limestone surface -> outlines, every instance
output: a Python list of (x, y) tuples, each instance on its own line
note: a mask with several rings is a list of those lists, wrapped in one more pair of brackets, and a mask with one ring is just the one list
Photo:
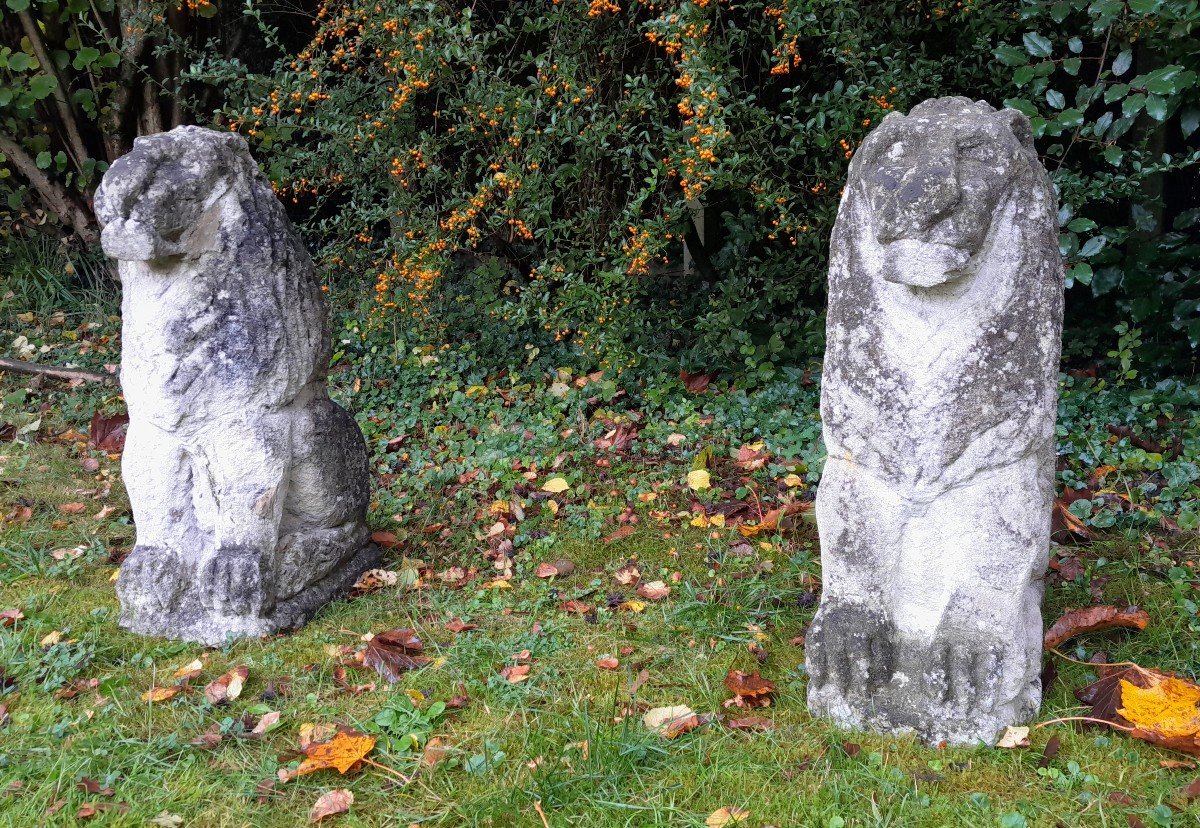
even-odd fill
[(213, 644), (299, 626), (329, 599), (342, 595), (379, 557), (367, 531), (368, 461), (363, 438), (353, 418), (326, 396), (330, 341), (325, 302), (310, 259), (240, 136), (194, 127), (181, 128), (142, 139), (107, 171), (95, 199), (105, 253), (117, 260), (122, 288), (123, 348), (120, 378), (130, 417), (122, 470), (136, 522), (136, 546), (121, 566), (117, 582), (122, 625), (136, 632)]
[(846, 727), (917, 734), (929, 743), (993, 744), (1004, 727), (1030, 719), (1041, 704), (1042, 579), (1048, 557), (1055, 457), (1054, 436), (1064, 277), (1057, 244), (1056, 196), (1034, 149), (1026, 116), (959, 97), (925, 101), (905, 116), (892, 112), (866, 140), (853, 159), (831, 241), (827, 338), (821, 404), (827, 458), (816, 504), (823, 568), (823, 596), (806, 643), (809, 709)]

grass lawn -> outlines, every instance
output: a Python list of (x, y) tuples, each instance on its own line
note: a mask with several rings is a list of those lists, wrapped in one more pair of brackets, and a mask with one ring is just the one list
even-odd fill
[[(0, 608), (20, 609), (24, 617), (0, 632), (7, 723), (0, 732), (0, 825), (70, 824), (98, 804), (94, 825), (290, 826), (304, 823), (316, 798), (337, 787), (355, 795), (349, 812), (329, 819), (341, 825), (700, 825), (721, 807), (745, 808), (747, 826), (1192, 825), (1200, 816), (1179, 791), (1197, 771), (1162, 767), (1162, 761), (1187, 759), (1113, 733), (1057, 723), (1034, 731), (1026, 749), (930, 749), (906, 739), (839, 732), (805, 712), (802, 633), (814, 610), (813, 578), (819, 575), (815, 536), (808, 523), (785, 535), (761, 536), (729, 553), (734, 530), (658, 521), (643, 507), (634, 533), (607, 543), (564, 532), (541, 559), (569, 559), (577, 567), (568, 577), (534, 578), (534, 561), (519, 562), (509, 588), (487, 588), (489, 564), (468, 543), (431, 534), (389, 554), (388, 568), (402, 573), (400, 584), (329, 606), (299, 633), (215, 649), (132, 636), (118, 629), (110, 550), (130, 547), (132, 530), (115, 457), (66, 439), (5, 443), (0, 451)], [(1084, 658), (1103, 648), (1111, 658), (1189, 672), (1195, 665), (1194, 637), (1163, 567), (1193, 556), (1196, 549), (1119, 536), (1086, 549), (1084, 575), (1049, 589), (1047, 615), (1092, 601), (1088, 586), (1110, 604), (1140, 603), (1154, 618), (1147, 632), (1092, 634), (1070, 653)], [(329, 769), (279, 783), (276, 771), (296, 764), (301, 727), (339, 722), (379, 737), (370, 759), (411, 778), (408, 784), (371, 765), (343, 777)], [(362, 634), (414, 627), (433, 661), (390, 686), (368, 669), (338, 667), (362, 647)], [(765, 716), (771, 728), (744, 732), (714, 721), (668, 741), (642, 724), (644, 710), (680, 703), (714, 717)], [(773, 705), (757, 710), (724, 709), (728, 670), (759, 670), (778, 686)], [(1094, 678), (1086, 666), (1062, 661), (1041, 715), (1045, 720), (1081, 713), (1071, 691)], [(635, 558), (644, 580), (664, 580), (671, 593), (636, 612), (607, 605), (634, 593), (616, 583), (613, 572)], [(202, 692), (206, 684), (237, 665), (249, 668), (244, 690), (229, 704), (213, 707)], [(189, 689), (161, 703), (143, 699), (150, 687), (174, 685), (173, 672), (199, 658), (203, 667)], [(460, 588), (429, 574), (472, 563), (484, 571)], [(501, 675), (504, 666), (529, 663), (528, 679), (513, 684)], [(280, 714), (277, 725), (260, 736), (248, 732), (268, 711)], [(562, 610), (570, 598), (600, 607), (591, 617)], [(213, 729), (224, 736), (213, 747), (193, 746), (192, 740)], [(455, 617), (479, 627), (455, 634), (444, 626)], [(1062, 746), (1048, 763), (1041, 758), (1051, 736)], [(466, 707), (443, 710), (441, 703), (466, 695)], [(606, 655), (620, 661), (612, 671), (596, 665)], [(113, 793), (84, 790), (84, 778)]]

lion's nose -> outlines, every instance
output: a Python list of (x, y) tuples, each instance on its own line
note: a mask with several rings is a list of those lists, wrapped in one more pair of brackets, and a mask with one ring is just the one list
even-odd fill
[(928, 163), (917, 166), (904, 177), (896, 194), (899, 210), (903, 214), (914, 231), (921, 232), (927, 230), (958, 203), (961, 194), (957, 182), (953, 167), (938, 163)]

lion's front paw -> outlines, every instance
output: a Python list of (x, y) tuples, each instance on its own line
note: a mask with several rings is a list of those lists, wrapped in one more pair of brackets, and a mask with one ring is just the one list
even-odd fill
[(258, 550), (246, 547), (234, 547), (218, 550), (204, 566), (201, 581), (202, 602), (211, 611), (226, 615), (241, 616), (257, 616), (270, 606), (271, 602), (269, 579), (264, 571), (263, 557)]
[(982, 639), (978, 641), (935, 642), (929, 667), (925, 675), (927, 688), (932, 696), (960, 711), (986, 711), (994, 706), (1002, 654), (999, 646)]
[(174, 552), (164, 547), (138, 546), (122, 561), (116, 586), (118, 596), (124, 606), (164, 611), (171, 607), (182, 589), (184, 580), (180, 560)]
[(831, 691), (836, 694), (854, 693), (872, 695), (890, 682), (895, 668), (895, 629), (880, 612), (863, 606), (845, 604), (825, 607), (815, 621), (806, 639), (810, 680), (814, 688)]

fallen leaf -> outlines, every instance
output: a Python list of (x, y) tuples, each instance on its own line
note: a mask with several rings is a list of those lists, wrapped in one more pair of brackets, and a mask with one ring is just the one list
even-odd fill
[(1068, 504), (1061, 498), (1055, 501), (1052, 511), (1051, 532), (1051, 538), (1057, 542), (1063, 543), (1072, 541), (1090, 543), (1096, 539), (1096, 535), (1077, 517), (1069, 511)]
[(706, 469), (697, 469), (687, 473), (687, 484), (689, 488), (695, 491), (707, 490), (711, 488), (711, 475)]
[(173, 677), (179, 682), (186, 682), (198, 677), (203, 669), (203, 663), (200, 659), (196, 659), (188, 664), (181, 667), (174, 672)]
[(1038, 763), (1038, 768), (1047, 768), (1060, 749), (1061, 741), (1059, 735), (1053, 735), (1047, 742), (1042, 755)]
[(686, 704), (666, 707), (654, 708), (645, 713), (642, 721), (645, 726), (667, 739), (671, 739), (688, 732), (708, 722), (708, 717), (698, 715)]
[(567, 481), (562, 476), (557, 476), (549, 479), (542, 485), (541, 490), (553, 494), (559, 494), (567, 491), (570, 487)]
[(336, 769), (339, 773), (344, 774), (357, 764), (373, 750), (376, 742), (375, 737), (347, 729), (336, 732), (329, 742), (312, 742), (304, 750), (305, 757), (293, 775), (298, 776), (330, 768)]
[(647, 604), (641, 600), (631, 599), (621, 603), (618, 608), (635, 613), (639, 613), (645, 610)]
[(1189, 804), (1200, 796), (1200, 778), (1198, 778), (1180, 789), (1180, 794)]
[(97, 411), (93, 413), (90, 425), (88, 442), (91, 447), (107, 452), (119, 452), (123, 451), (129, 420), (128, 414), (123, 413), (107, 416)]
[(595, 607), (587, 602), (576, 599), (570, 599), (563, 602), (560, 607), (563, 611), (572, 614), (587, 615), (594, 611)]
[(0, 627), (10, 626), (14, 626), (16, 622), (21, 620), (25, 617), (21, 609), (11, 608), (0, 612)]
[(467, 631), (478, 629), (479, 624), (467, 623), (458, 617), (445, 624), (445, 628), (457, 634)]
[(640, 571), (634, 563), (630, 562), (621, 567), (614, 572), (614, 579), (619, 585), (626, 586), (631, 586), (640, 580)]
[(327, 817), (342, 813), (347, 812), (354, 800), (354, 794), (346, 789), (334, 789), (320, 796), (311, 808), (309, 815), (309, 823), (315, 823)]
[(726, 806), (715, 811), (706, 818), (705, 823), (706, 828), (720, 828), (738, 823), (745, 822), (751, 816), (748, 810), (735, 806)]
[(72, 502), (70, 503), (65, 503), (58, 506), (59, 511), (65, 514), (80, 514), (86, 511), (86, 504), (79, 502)]
[(115, 790), (111, 787), (105, 787), (95, 780), (85, 776), (76, 782), (76, 787), (81, 791), (94, 795), (109, 797), (114, 796)]
[(430, 662), (429, 658), (419, 654), (423, 649), (423, 645), (412, 628), (392, 630), (377, 634), (369, 641), (363, 654), (363, 665), (372, 669), (390, 683), (398, 682), (402, 674), (408, 671), (422, 667)]
[(765, 707), (770, 705), (772, 696), (776, 690), (774, 683), (767, 679), (762, 678), (758, 672), (747, 673), (731, 669), (727, 674), (724, 680), (725, 687), (734, 694), (734, 698), (727, 704), (732, 703), (742, 707)]
[(362, 573), (354, 584), (351, 590), (352, 598), (364, 595), (396, 585), (399, 579), (399, 572), (380, 569), (370, 569)]
[(619, 662), (617, 658), (610, 656), (606, 656), (598, 659), (596, 662), (597, 667), (604, 670), (615, 670), (619, 668)]
[(670, 594), (670, 587), (660, 580), (656, 580), (648, 583), (644, 583), (638, 586), (637, 591), (638, 595), (647, 600), (655, 601), (660, 600), (666, 597)]
[(671, 433), (666, 439), (666, 445), (673, 447), (677, 447), (683, 444), (687, 440), (686, 436), (680, 433)]
[(1133, 605), (1122, 609), (1114, 606), (1095, 606), (1079, 609), (1069, 610), (1053, 624), (1044, 637), (1044, 646), (1046, 650), (1056, 649), (1068, 640), (1082, 634), (1116, 628), (1127, 628), (1144, 631), (1150, 620), (1148, 613)]
[(602, 542), (606, 545), (610, 545), (621, 540), (628, 538), (636, 532), (636, 527), (630, 524), (626, 524), (604, 538)]
[(684, 385), (685, 389), (691, 393), (698, 394), (705, 392), (710, 384), (712, 379), (712, 375), (707, 373), (692, 373), (681, 370), (679, 376)]
[(1108, 799), (1114, 803), (1128, 807), (1133, 806), (1135, 802), (1132, 797), (1126, 793), (1118, 791), (1113, 791), (1108, 795)]
[(142, 700), (153, 703), (166, 701), (174, 697), (183, 689), (178, 685), (166, 687), (154, 687), (142, 694)]
[(299, 731), (299, 741), (302, 752), (310, 745), (316, 743), (325, 742), (331, 739), (337, 731), (336, 725), (328, 724), (322, 724), (320, 725), (306, 722), (301, 724)]
[(1189, 769), (1194, 769), (1198, 766), (1195, 762), (1184, 760), (1163, 760), (1159, 762), (1161, 768), (1174, 770)]
[(389, 549), (396, 549), (402, 546), (403, 542), (399, 540), (395, 534), (388, 531), (376, 531), (371, 534), (371, 541), (377, 545)]
[(1026, 726), (1008, 726), (1002, 734), (996, 745), (996, 748), (1005, 749), (1010, 749), (1026, 747), (1030, 745), (1029, 735), (1030, 729)]
[(1200, 687), (1172, 676), (1153, 679), (1148, 687), (1140, 687), (1126, 680), (1121, 681), (1121, 708), (1116, 712), (1136, 728), (1156, 734), (1165, 740), (1195, 737), (1200, 729)]
[(154, 817), (148, 820), (146, 824), (156, 826), (159, 828), (181, 828), (184, 824), (184, 820), (182, 816), (164, 810)]
[(561, 559), (551, 563), (547, 562), (543, 562), (536, 567), (535, 576), (541, 578), (546, 578), (558, 576), (565, 576), (571, 574), (575, 569), (575, 565), (570, 561), (565, 559)]
[(519, 683), (524, 681), (529, 677), (530, 665), (525, 664), (519, 665), (510, 665), (506, 666), (500, 671), (500, 675), (511, 684)]
[(842, 746), (845, 753), (851, 758), (857, 757), (862, 752), (862, 747), (860, 744), (848, 741), (843, 741)]
[(433, 767), (445, 758), (449, 753), (449, 749), (445, 746), (441, 737), (432, 737), (427, 743), (422, 753), (421, 766), (428, 768)]
[(245, 681), (248, 677), (248, 666), (239, 666), (219, 677), (204, 688), (204, 696), (213, 706), (224, 704), (237, 698), (241, 693)]
[(210, 750), (216, 747), (223, 739), (219, 724), (213, 724), (208, 730), (191, 740), (190, 744), (197, 747)]
[(281, 714), (277, 711), (268, 711), (262, 715), (251, 731), (251, 734), (261, 736), (273, 729), (278, 724)]
[(53, 630), (42, 638), (38, 644), (43, 648), (48, 648), (53, 646), (62, 640), (62, 633), (58, 630)]

